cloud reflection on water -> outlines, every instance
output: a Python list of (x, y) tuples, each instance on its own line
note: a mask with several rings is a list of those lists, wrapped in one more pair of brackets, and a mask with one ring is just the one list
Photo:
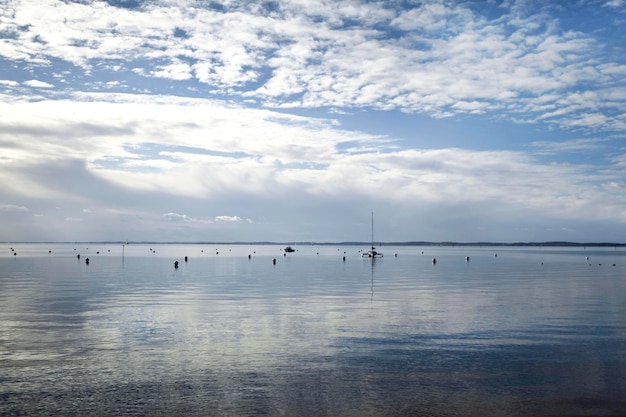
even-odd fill
[(502, 254), (496, 261), (489, 251), (475, 250), (468, 264), (458, 250), (438, 251), (438, 265), (432, 266), (429, 256), (401, 247), (399, 258), (361, 259), (356, 249), (349, 247), (345, 263), (335, 248), (302, 248), (271, 265), (270, 258), (280, 253), (276, 247), (263, 248), (249, 260), (240, 246), (222, 256), (207, 250), (175, 270), (171, 261), (193, 247), (158, 245), (156, 253), (130, 248), (123, 263), (117, 253), (102, 252), (88, 267), (74, 258), (73, 251), (54, 250), (54, 256), (0, 260), (3, 264), (1, 333), (4, 411), (38, 414), (58, 412), (143, 414), (230, 415), (254, 414), (331, 415), (541, 415), (626, 409), (621, 397), (626, 366), (622, 355), (626, 334), (622, 319), (626, 306), (615, 291), (624, 290), (623, 267), (590, 270), (576, 255), (542, 254), (543, 266), (532, 252)]

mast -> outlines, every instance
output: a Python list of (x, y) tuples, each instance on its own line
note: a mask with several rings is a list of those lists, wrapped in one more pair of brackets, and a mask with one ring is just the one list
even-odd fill
[(373, 245), (374, 239), (374, 224), (373, 211), (371, 214), (371, 249), (373, 250), (375, 249)]

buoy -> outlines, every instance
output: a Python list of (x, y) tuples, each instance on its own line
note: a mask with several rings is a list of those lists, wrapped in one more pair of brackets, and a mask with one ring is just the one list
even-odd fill
[(86, 264), (89, 264), (89, 258), (86, 258), (85, 261)]
[(80, 259), (80, 254), (77, 254), (77, 259)]
[(275, 266), (276, 262), (276, 258), (273, 258), (272, 262)]
[(396, 252), (394, 255), (394, 257), (397, 257), (398, 256)]
[(437, 262), (436, 258), (432, 258), (432, 263), (434, 264), (438, 263)]
[(249, 253), (248, 258), (249, 259), (251, 259), (251, 255)]
[(49, 254), (50, 253), (53, 251), (49, 250)]
[(178, 267), (178, 261), (175, 261), (174, 264), (174, 268), (177, 269)]
[(345, 263), (345, 261), (346, 257), (344, 255), (342, 259)]
[(467, 256), (465, 258), (466, 262), (469, 262), (470, 258), (471, 257)]
[(188, 261), (188, 257), (186, 255), (184, 258), (185, 263), (186, 262)]

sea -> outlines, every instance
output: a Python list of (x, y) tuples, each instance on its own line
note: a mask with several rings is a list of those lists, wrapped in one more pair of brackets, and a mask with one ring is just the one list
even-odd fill
[(0, 245), (0, 416), (626, 416), (626, 249), (619, 247), (548, 247), (378, 246), (384, 256), (372, 259), (360, 256), (367, 246), (295, 245), (293, 253), (284, 253), (283, 246), (266, 244), (202, 244), (6, 243)]

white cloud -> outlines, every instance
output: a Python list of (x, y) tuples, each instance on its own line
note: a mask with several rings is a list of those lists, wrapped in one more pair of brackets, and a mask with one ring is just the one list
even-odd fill
[(174, 63), (161, 67), (159, 70), (151, 72), (152, 76), (171, 79), (174, 80), (187, 80), (192, 78), (192, 73), (190, 65), (185, 63), (179, 62), (174, 62)]
[(421, 7), (411, 9), (401, 13), (389, 23), (393, 26), (396, 26), (404, 31), (435, 32), (439, 35), (443, 31), (451, 31), (457, 33), (464, 30), (465, 25), (472, 23), (474, 17), (469, 9), (454, 6), (450, 7), (441, 3), (434, 2), (430, 3), (425, 2)]
[(55, 86), (49, 83), (37, 80), (29, 80), (24, 82), (24, 85), (31, 87), (38, 88), (52, 88)]
[(613, 181), (606, 184), (604, 186), (607, 190), (617, 192), (621, 192), (619, 193), (626, 191), (626, 182), (622, 181), (618, 182), (617, 181)]
[(232, 222), (239, 223), (243, 221), (243, 219), (237, 216), (227, 216), (221, 215), (223, 216), (219, 216), (215, 217), (215, 221), (218, 222)]
[[(99, 209), (88, 212), (95, 220), (81, 224), (81, 230), (112, 222), (160, 233), (213, 228), (260, 231), (274, 220), (316, 214), (318, 206), (351, 221), (354, 207), (393, 205), (393, 214), (411, 220), (416, 210), (454, 218), (461, 210), (486, 220), (516, 218), (626, 220), (622, 184), (624, 161), (613, 149), (607, 166), (598, 166), (598, 158), (586, 158), (587, 164), (553, 162), (566, 154), (601, 151), (618, 140), (599, 139), (605, 134), (626, 130), (626, 72), (621, 45), (610, 40), (612, 26), (593, 31), (593, 20), (577, 26), (560, 18), (553, 3), (539, 7), (527, 2), (507, 2), (473, 7), (462, 2), (404, 2), (405, 10), (398, 3), (288, 0), (271, 9), (257, 2), (226, 2), (221, 12), (199, 3), (158, 1), (137, 9), (115, 7), (103, 2), (15, 1), (0, 21), (0, 32), (9, 34), (0, 45), (0, 57), (9, 64), (12, 78), (29, 82), (0, 81), (6, 92), (0, 98), (0, 196), (4, 201), (17, 202), (45, 214), (48, 221), (71, 219), (75, 210), (52, 215), (41, 202)], [(405, 124), (375, 126), (374, 130), (388, 135), (361, 132), (360, 127), (342, 128), (340, 122), (369, 109), (425, 114), (433, 118), (453, 118), (452, 123), (485, 123), (485, 133), (498, 148), (490, 151), (462, 133), (451, 141), (449, 132), (428, 132), (418, 117)], [(533, 137), (511, 151), (505, 150), (518, 132), (491, 133), (490, 119), (535, 123), (540, 134), (544, 125), (571, 130), (578, 136)], [(266, 110), (274, 107), (321, 117), (306, 117)], [(184, 98), (186, 94), (219, 98), (214, 100)], [(105, 94), (92, 91), (124, 91), (128, 94)], [(375, 122), (363, 118), (364, 131)], [(325, 119), (331, 111), (338, 119)]]
[(549, 155), (554, 154), (558, 154), (566, 152), (587, 152), (600, 149), (607, 140), (608, 139), (574, 139), (566, 141), (554, 141), (550, 142), (546, 141), (536, 141), (531, 143), (530, 145), (539, 149), (538, 154)]
[(8, 204), (0, 204), (0, 211), (9, 212), (25, 212), (30, 210), (27, 207), (18, 205)]
[[(244, 219), (258, 218), (253, 207), (279, 200), (288, 212), (296, 204), (314, 204), (321, 201), (384, 201), (402, 211), (424, 206), (487, 205), (498, 211), (510, 209), (509, 216), (526, 216), (532, 213), (558, 218), (626, 219), (624, 196), (611, 191), (616, 187), (601, 185), (616, 183), (623, 177), (618, 160), (613, 161), (614, 172), (576, 164), (545, 164), (522, 152), (506, 151), (475, 151), (467, 149), (402, 149), (387, 138), (337, 128), (332, 121), (292, 116), (263, 110), (252, 110), (207, 100), (121, 95), (78, 95), (72, 100), (17, 101), (0, 104), (0, 123), (1, 130), (13, 134), (2, 139), (11, 143), (0, 170), (0, 177), (12, 176), (12, 193), (27, 198), (41, 197), (26, 185), (35, 185), (46, 192), (46, 198), (74, 201), (89, 207), (107, 207), (111, 202), (99, 201), (99, 194), (87, 195), (85, 190), (111, 188), (119, 193), (151, 195), (168, 205), (178, 201), (188, 214), (163, 210), (162, 220), (193, 225), (229, 222), (233, 224), (263, 224)], [(557, 143), (536, 141), (531, 151), (546, 155), (562, 152), (587, 151), (602, 146), (602, 140), (581, 139)], [(212, 220), (193, 214), (198, 208), (187, 207), (190, 201), (217, 201), (219, 211), (246, 209), (242, 215), (209, 215)], [(39, 175), (49, 163), (65, 170), (81, 168), (81, 174), (62, 174), (76, 181), (81, 177), (91, 185), (67, 187), (59, 175)], [(157, 208), (147, 204), (138, 212), (150, 212)]]
[[(157, 2), (150, 7), (134, 10), (113, 7), (101, 2), (87, 4), (46, 2), (35, 4), (16, 1), (15, 11), (0, 28), (17, 35), (6, 40), (0, 54), (10, 59), (31, 61), (31, 65), (50, 64), (46, 57), (64, 60), (91, 72), (100, 60), (125, 63), (130, 58), (137, 74), (177, 81), (194, 79), (214, 92), (253, 99), (274, 107), (371, 107), (381, 109), (399, 109), (442, 117), (460, 113), (509, 112), (513, 117), (533, 120), (540, 115), (529, 113), (538, 101), (554, 96), (551, 122), (564, 126), (601, 128), (603, 120), (580, 116), (603, 102), (599, 97), (563, 113), (558, 98), (567, 95), (570, 88), (594, 91), (600, 82), (609, 83), (610, 89), (623, 88), (618, 76), (626, 73), (621, 64), (598, 56), (603, 47), (592, 35), (559, 27), (558, 14), (550, 14), (550, 6), (534, 10), (516, 2), (497, 19), (489, 20), (477, 9), (461, 3), (426, 2), (406, 10), (395, 10), (375, 2), (282, 2), (276, 10), (267, 12), (254, 3), (230, 2), (222, 13), (190, 2), (177, 5)], [(401, 35), (388, 36), (385, 25), (402, 30)], [(617, 99), (611, 104), (625, 112), (625, 99)], [(607, 68), (613, 68), (615, 78), (607, 78)], [(618, 7), (620, 2), (612, 1), (604, 5)], [(53, 87), (40, 81), (34, 86)], [(178, 31), (184, 32), (185, 36), (173, 36)], [(615, 126), (607, 118), (605, 126)]]
[(192, 221), (192, 219), (188, 216), (184, 214), (180, 214), (172, 212), (167, 213), (163, 214), (163, 217), (171, 221)]
[(194, 223), (211, 223), (211, 220), (206, 220), (194, 218), (185, 214), (181, 214), (173, 212), (163, 214), (163, 218), (171, 222)]

